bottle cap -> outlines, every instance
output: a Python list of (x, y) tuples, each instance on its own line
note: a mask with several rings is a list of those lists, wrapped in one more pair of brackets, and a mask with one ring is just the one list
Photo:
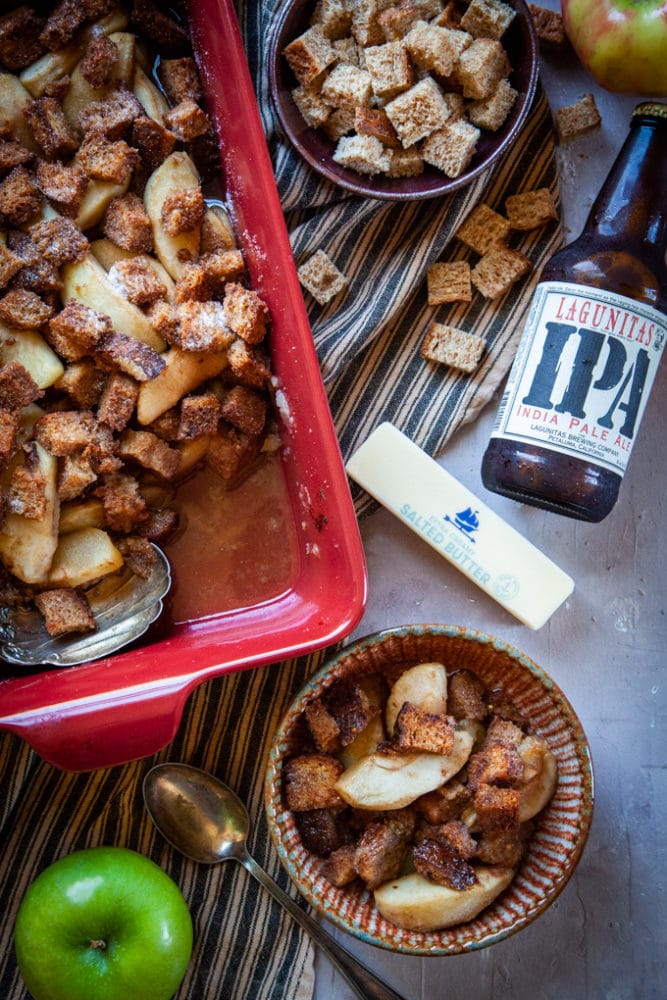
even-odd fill
[(633, 118), (637, 116), (651, 116), (663, 118), (667, 118), (667, 103), (651, 101), (649, 102), (644, 102), (636, 106), (631, 117)]

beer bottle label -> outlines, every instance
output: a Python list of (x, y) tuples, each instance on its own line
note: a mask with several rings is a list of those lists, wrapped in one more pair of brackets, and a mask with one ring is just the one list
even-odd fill
[(567, 282), (545, 282), (538, 285), (491, 436), (522, 441), (590, 462), (623, 475), (653, 382), (667, 333), (667, 316), (650, 306), (608, 291)]

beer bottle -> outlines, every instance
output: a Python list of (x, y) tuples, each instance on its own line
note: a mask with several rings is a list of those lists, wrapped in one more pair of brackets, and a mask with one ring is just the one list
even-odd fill
[(667, 331), (667, 104), (647, 101), (634, 108), (628, 136), (594, 204), (580, 237), (554, 255), (543, 270), (482, 463), (482, 482), (489, 489), (516, 500), (582, 520), (600, 522), (612, 509), (656, 372)]

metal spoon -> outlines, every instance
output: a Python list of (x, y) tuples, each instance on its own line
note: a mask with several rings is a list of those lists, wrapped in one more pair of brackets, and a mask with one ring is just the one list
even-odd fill
[(404, 1000), (395, 991), (381, 981), (340, 946), (272, 880), (247, 852), (246, 839), (249, 829), (249, 818), (246, 808), (230, 787), (206, 772), (185, 764), (170, 762), (154, 766), (144, 777), (143, 792), (146, 807), (155, 825), (169, 843), (187, 857), (201, 863), (211, 864), (233, 859), (243, 865), (291, 915), (328, 957), (358, 997), (364, 1000)]
[(46, 631), (43, 620), (38, 611), (4, 607), (0, 609), (0, 656), (9, 662), (24, 666), (43, 664), (70, 666), (107, 656), (141, 636), (162, 611), (162, 600), (170, 588), (171, 579), (169, 562), (160, 549), (153, 545), (157, 558), (149, 577), (143, 578), (134, 574), (126, 567), (113, 577), (105, 578), (85, 593), (96, 621), (97, 631), (83, 635), (52, 637)]

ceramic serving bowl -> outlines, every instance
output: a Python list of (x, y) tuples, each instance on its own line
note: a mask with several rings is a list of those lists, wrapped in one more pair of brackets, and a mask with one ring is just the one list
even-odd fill
[(285, 47), (309, 27), (316, 0), (285, 0), (277, 10), (269, 45), (269, 85), (274, 105), (284, 133), (297, 151), (313, 169), (333, 183), (359, 196), (398, 201), (430, 198), (445, 195), (468, 184), (493, 165), (508, 151), (526, 120), (535, 91), (538, 75), (538, 45), (532, 20), (524, 0), (509, 0), (517, 15), (501, 39), (513, 68), (508, 80), (518, 93), (515, 103), (503, 125), (496, 132), (482, 131), (475, 154), (468, 168), (458, 177), (451, 179), (440, 171), (427, 165), (421, 175), (413, 177), (391, 178), (382, 175), (366, 176), (341, 166), (332, 159), (336, 144), (322, 128), (314, 129), (306, 124), (291, 95), (298, 83), (283, 54)]
[[(358, 640), (334, 655), (297, 695), (276, 734), (270, 754), (266, 782), (266, 804), (268, 823), (282, 863), (301, 894), (318, 912), (340, 928), (366, 942), (393, 951), (424, 956), (457, 954), (488, 946), (520, 930), (546, 910), (568, 882), (580, 858), (588, 836), (593, 810), (593, 775), (589, 748), (581, 725), (568, 700), (542, 668), (518, 650), (485, 633), (451, 625), (413, 625), (386, 630)], [(520, 712), (533, 734), (544, 738), (558, 761), (558, 783), (549, 805), (539, 814), (527, 850), (510, 886), (473, 920), (441, 931), (424, 932), (402, 929), (384, 919), (374, 907), (372, 893), (359, 889), (334, 887), (321, 873), (321, 860), (304, 849), (293, 813), (286, 808), (284, 797), (284, 771), (287, 760), (303, 749), (305, 707), (336, 681), (344, 678), (382, 672), (400, 664), (410, 665), (426, 661), (442, 662), (448, 671), (462, 666), (478, 675), (490, 689), (500, 685)]]

